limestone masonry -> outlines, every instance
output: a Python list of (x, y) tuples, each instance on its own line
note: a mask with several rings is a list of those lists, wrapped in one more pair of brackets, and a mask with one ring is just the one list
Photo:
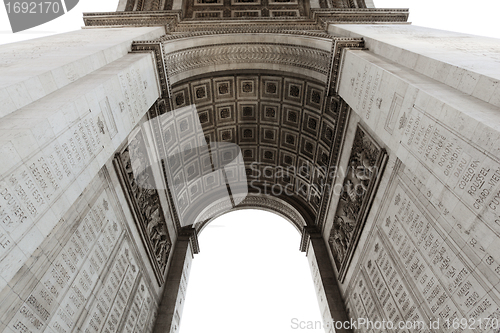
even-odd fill
[[(384, 332), (497, 332), (500, 325), (500, 40), (412, 26), (407, 23), (407, 9), (376, 9), (370, 0), (120, 0), (116, 13), (84, 13), (85, 28), (78, 31), (0, 47), (0, 331), (12, 333), (178, 332), (191, 263), (200, 249), (196, 237), (211, 220), (233, 209), (258, 208), (272, 211), (288, 219), (302, 236), (300, 250), (307, 253), (324, 323), (343, 322), (366, 318), (374, 322), (440, 322), (439, 327), (388, 327)], [(337, 327), (336, 332), (373, 332), (377, 329), (361, 327)], [(455, 325), (465, 318), (469, 327)]]

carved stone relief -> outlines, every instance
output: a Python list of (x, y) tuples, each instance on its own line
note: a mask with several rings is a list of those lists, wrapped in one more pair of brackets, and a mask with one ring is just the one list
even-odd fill
[(333, 255), (336, 267), (339, 273), (339, 279), (342, 280), (349, 265), (350, 260), (355, 249), (373, 199), (377, 185), (383, 171), (386, 158), (385, 150), (380, 147), (366, 132), (362, 127), (358, 124), (349, 160), (334, 219), (328, 242)]
[[(147, 153), (145, 139), (142, 131), (136, 129), (134, 134), (130, 135), (128, 144), (117, 154), (114, 161), (117, 169), (122, 177), (121, 182), (134, 215), (138, 229), (141, 235), (159, 284), (163, 284), (166, 272), (167, 262), (172, 245), (169, 233), (167, 227), (167, 219), (171, 221), (170, 210), (168, 210), (169, 214), (165, 217), (161, 202), (156, 187), (149, 158), (145, 153)], [(133, 170), (145, 170), (139, 174), (135, 174)], [(132, 163), (140, 165), (133, 168)], [(131, 154), (133, 157), (133, 162), (131, 159)]]

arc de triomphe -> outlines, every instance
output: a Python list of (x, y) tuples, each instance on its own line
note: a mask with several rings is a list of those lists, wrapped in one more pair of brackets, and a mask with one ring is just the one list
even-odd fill
[[(302, 235), (300, 250), (307, 253), (324, 323), (362, 318), (378, 321), (440, 321), (440, 328), (396, 329), (386, 331), (463, 332), (452, 324), (464, 318), (478, 331), (492, 331), (500, 316), (500, 49), (499, 40), (411, 26), (406, 9), (377, 9), (370, 0), (120, 0), (116, 13), (84, 13), (85, 28), (78, 31), (0, 47), (0, 170), (0, 332), (178, 332), (191, 261), (199, 249), (197, 236), (212, 219), (234, 209), (257, 208), (275, 212), (290, 221)], [(345, 326), (336, 332), (353, 331)]]

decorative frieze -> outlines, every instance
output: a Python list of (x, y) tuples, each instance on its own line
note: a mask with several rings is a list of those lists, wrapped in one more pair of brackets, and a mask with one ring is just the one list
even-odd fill
[(164, 26), (167, 32), (172, 31), (180, 20), (180, 11), (135, 11), (131, 12), (113, 12), (91, 13), (83, 13), (83, 19), (86, 27), (125, 27), (130, 26), (134, 27), (155, 26)]
[[(293, 27), (286, 27), (284, 28), (270, 24), (269, 25), (239, 24), (230, 25), (221, 23), (218, 27), (222, 27), (225, 29), (218, 29), (206, 31), (195, 31), (162, 36), (157, 40), (162, 41), (169, 41), (194, 37), (207, 36), (222, 34), (245, 33), (280, 34), (289, 35), (306, 36), (319, 38), (323, 38), (331, 41), (335, 36), (330, 35), (314, 26), (311, 30), (307, 31), (299, 30), (305, 28), (300, 25), (296, 25)], [(139, 44), (143, 42), (135, 42)]]
[(326, 29), (329, 24), (337, 24), (342, 23), (359, 24), (396, 23), (406, 23), (409, 16), (409, 10), (401, 8), (388, 9), (382, 8), (353, 8), (356, 6), (351, 6), (351, 8), (315, 8), (311, 9), (312, 16), (322, 28)]
[(121, 176), (121, 182), (134, 215), (135, 222), (140, 233), (159, 284), (163, 284), (165, 278), (167, 267), (167, 263), (171, 250), (172, 244), (167, 226), (167, 221), (172, 222), (172, 218), (169, 207), (166, 207), (167, 216), (165, 216), (164, 210), (158, 192), (151, 167), (151, 162), (147, 154), (147, 146), (146, 139), (143, 132), (139, 128), (130, 135), (127, 144), (117, 155), (114, 161), (118, 172)]
[(339, 276), (339, 280), (342, 281), (348, 268), (352, 255), (355, 250), (366, 219), (380, 179), (385, 166), (386, 156), (385, 150), (380, 147), (366, 132), (360, 125), (358, 125), (355, 136), (348, 164), (338, 202), (328, 242), (333, 255), (334, 260)]
[(233, 43), (229, 44), (203, 46), (190, 48), (170, 53), (165, 55), (165, 62), (169, 77), (184, 72), (203, 67), (217, 66), (222, 64), (241, 63), (265, 63), (289, 65), (294, 67), (303, 68), (320, 73), (324, 75), (328, 73), (328, 66), (329, 52), (301, 46), (281, 44), (261, 43), (255, 43), (251, 44), (247, 43)]

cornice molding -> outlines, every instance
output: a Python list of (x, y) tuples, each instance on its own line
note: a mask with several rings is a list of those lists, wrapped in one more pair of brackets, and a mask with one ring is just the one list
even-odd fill
[(197, 254), (200, 250), (199, 245), (197, 234), (198, 234), (197, 230), (191, 226), (187, 226), (182, 228), (178, 231), (178, 241), (180, 240), (189, 241), (191, 245), (193, 253), (193, 254)]
[(83, 13), (83, 19), (86, 27), (135, 27), (158, 26), (164, 26), (167, 33), (173, 30), (177, 24), (181, 19), (181, 11), (132, 11), (130, 12), (107, 12)]
[(369, 24), (392, 23), (407, 23), (409, 15), (409, 10), (398, 8), (394, 9), (376, 8), (344, 8), (340, 9), (322, 8), (313, 8), (311, 12), (312, 17), (322, 29), (327, 29), (329, 24)]
[(335, 95), (337, 93), (339, 80), (340, 69), (343, 58), (343, 50), (347, 48), (350, 49), (362, 49), (364, 46), (364, 42), (363, 38), (354, 38), (338, 37), (334, 37), (333, 40), (330, 62), (330, 68), (326, 86), (328, 95), (331, 96)]
[(157, 71), (162, 94), (161, 98), (171, 98), (171, 90), (168, 73), (165, 61), (165, 57), (163, 51), (162, 42), (152, 40), (154, 41), (138, 42), (134, 42), (132, 45), (132, 52), (149, 52), (153, 51), (154, 56), (157, 67)]
[(315, 21), (308, 19), (303, 20), (295, 18), (295, 20), (279, 18), (271, 18), (262, 18), (254, 19), (250, 18), (246, 20), (228, 18), (223, 20), (197, 21), (184, 21), (175, 28), (175, 32), (203, 32), (242, 33), (247, 32), (262, 33), (280, 32), (285, 30), (294, 31), (298, 31), (323, 30)]
[(356, 24), (407, 23), (409, 13), (408, 9), (351, 8), (313, 8), (311, 12), (311, 18), (282, 17), (236, 18), (219, 18), (199, 20), (182, 17), (182, 11), (178, 10), (150, 11), (100, 12), (83, 13), (83, 19), (86, 27), (123, 27), (132, 26), (136, 27), (151, 26), (165, 26), (167, 33), (174, 32), (221, 32), (225, 33), (260, 32), (303, 31), (327, 30), (328, 24), (338, 24), (343, 23)]
[(194, 47), (181, 50), (165, 55), (165, 66), (169, 77), (198, 68), (222, 64), (245, 63), (267, 63), (287, 65), (302, 68), (320, 73), (326, 76), (329, 70), (328, 63), (330, 56), (329, 52), (313, 48), (296, 45), (272, 43), (230, 43), (226, 44), (222, 44)]
[(322, 238), (322, 234), (320, 230), (317, 226), (305, 226), (302, 231), (301, 238), (300, 251), (303, 252), (307, 252), (308, 245), (311, 238)]

